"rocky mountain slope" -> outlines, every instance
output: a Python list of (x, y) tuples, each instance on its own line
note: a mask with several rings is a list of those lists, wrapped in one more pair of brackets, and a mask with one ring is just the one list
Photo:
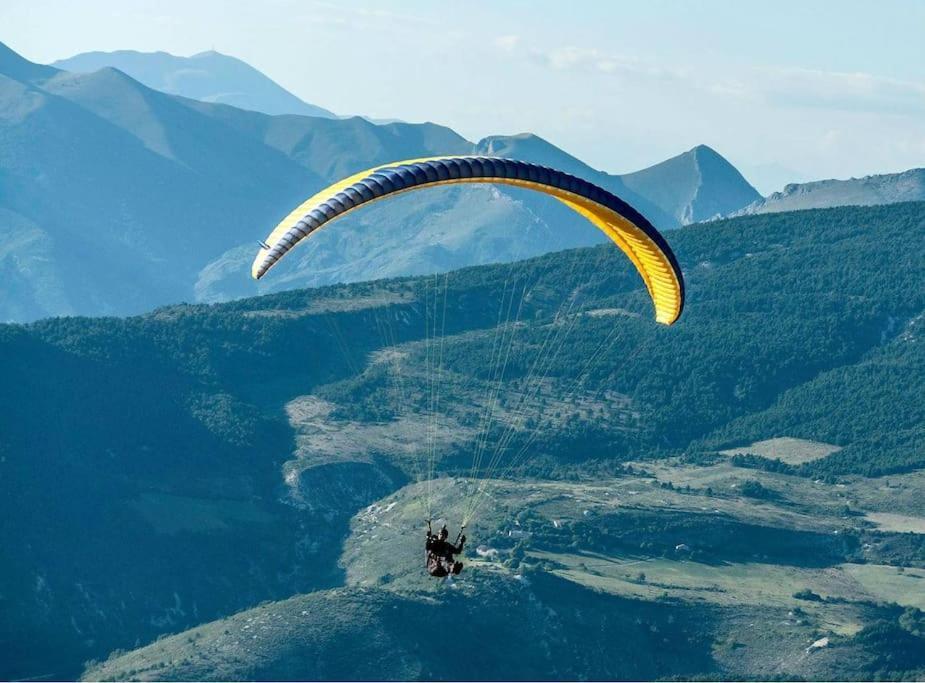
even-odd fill
[(912, 169), (901, 173), (878, 175), (842, 180), (824, 180), (806, 183), (787, 185), (783, 190), (753, 202), (744, 208), (727, 212), (731, 215), (743, 215), (852, 205), (863, 206), (888, 204), (911, 201), (925, 201), (925, 169)]

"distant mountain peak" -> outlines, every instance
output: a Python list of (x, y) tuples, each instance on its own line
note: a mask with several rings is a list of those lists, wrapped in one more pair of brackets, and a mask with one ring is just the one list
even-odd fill
[(548, 165), (554, 165), (562, 170), (575, 174), (586, 174), (594, 171), (586, 164), (538, 135), (527, 132), (510, 135), (494, 135), (483, 138), (476, 145), (476, 152), (480, 154), (499, 156)]
[(700, 152), (707, 153), (717, 156), (721, 156), (716, 150), (708, 145), (702, 143), (695, 146), (689, 150), (689, 152), (698, 153)]
[(711, 146), (701, 144), (665, 161), (637, 172), (619, 176), (598, 171), (539, 136), (530, 132), (506, 136), (498, 135), (483, 138), (476, 146), (477, 153), (498, 155), (554, 166), (573, 174), (595, 180), (633, 204), (658, 226), (664, 229), (710, 219), (739, 210), (762, 197), (736, 168)]
[(708, 145), (700, 144), (681, 154), (643, 170), (622, 176), (623, 181), (633, 190), (651, 199), (663, 210), (672, 215), (682, 224), (688, 224), (726, 215), (742, 208), (762, 197), (758, 192), (729, 161)]
[(116, 67), (111, 66), (107, 66), (98, 70), (96, 73), (103, 76), (122, 82), (130, 82), (138, 85), (140, 82), (130, 76), (124, 71)]
[(168, 93), (202, 101), (224, 104), (272, 115), (293, 114), (326, 118), (337, 118), (332, 112), (304, 101), (288, 91), (261, 72), (240, 59), (211, 50), (198, 53), (190, 57), (177, 56), (166, 52), (140, 52), (129, 49), (111, 52), (87, 52), (56, 62), (54, 66), (68, 71), (93, 72), (105, 67), (114, 67), (150, 88)]
[(692, 155), (695, 159), (700, 160), (704, 159), (714, 161), (719, 161), (725, 164), (731, 165), (722, 155), (713, 148), (704, 144), (699, 144), (689, 150), (686, 154)]

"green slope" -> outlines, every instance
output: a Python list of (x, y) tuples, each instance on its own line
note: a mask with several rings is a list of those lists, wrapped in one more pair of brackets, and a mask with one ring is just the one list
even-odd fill
[[(666, 676), (689, 676), (704, 669), (710, 658), (707, 629), (682, 610), (602, 596), (552, 577), (538, 576), (532, 582), (488, 574), (461, 590), (400, 594), (379, 589), (347, 589), (311, 594), (272, 604), (159, 642), (150, 647), (86, 671), (89, 680), (141, 679), (264, 680), (454, 680), (490, 676), (507, 680), (533, 680), (589, 678), (649, 679)], [(688, 644), (667, 654), (660, 644), (666, 638)]]
[(846, 447), (822, 461), (801, 465), (800, 471), (811, 474), (854, 472), (874, 476), (921, 467), (921, 454), (925, 448), (925, 407), (921, 399), (925, 391), (921, 378), (925, 372), (925, 348), (919, 339), (921, 315), (902, 323), (898, 336), (887, 345), (855, 364), (826, 372), (809, 382), (785, 393), (768, 409), (742, 418), (726, 426), (706, 443), (723, 447), (745, 444), (769, 435), (786, 433), (797, 437), (806, 436)]
[[(922, 381), (915, 322), (925, 308), (923, 234), (925, 204), (750, 216), (670, 233), (687, 277), (690, 305), (673, 328), (656, 327), (636, 276), (612, 246), (553, 254), (517, 265), (465, 269), (450, 275), (436, 470), (440, 475), (468, 475), (491, 372), (488, 366), (502, 292), (509, 291), (512, 271), (530, 294), (524, 298), (487, 443), (490, 455), (509, 425), (512, 439), (499, 462), (524, 447), (531, 457), (505, 474), (552, 482), (626, 476), (641, 466), (660, 500), (681, 502), (667, 485), (693, 488), (691, 515), (661, 508), (608, 523), (604, 539), (586, 525), (575, 538), (549, 539), (544, 552), (612, 552), (651, 542), (648, 553), (662, 554), (713, 527), (719, 534), (701, 549), (726, 562), (824, 566), (861, 561), (921, 566), (921, 534), (896, 533), (925, 515), (914, 503), (917, 471), (880, 481), (851, 478), (850, 473), (911, 471), (923, 466), (922, 425), (914, 398)], [(74, 676), (81, 661), (219, 618), (265, 600), (343, 584), (360, 565), (339, 565), (351, 516), (414, 479), (430, 445), (424, 300), (435, 297), (433, 278), (410, 278), (283, 293), (212, 306), (175, 306), (130, 319), (61, 319), (0, 327), (0, 461), (5, 489), (0, 543), (18, 550), (3, 567), (2, 649), (13, 653), (4, 677), (40, 675)], [(655, 468), (666, 455), (713, 464), (716, 448), (794, 436), (832, 444), (810, 469), (784, 474), (737, 468), (737, 475), (701, 469), (662, 476)], [(564, 320), (574, 322), (542, 385), (530, 384), (530, 359)], [(758, 506), (769, 518), (742, 517), (753, 506), (725, 493), (748, 482), (746, 501), (769, 500), (781, 510)], [(836, 541), (836, 527), (792, 520), (802, 514), (855, 529), (855, 543)], [(538, 385), (531, 422), (517, 418), (518, 397)], [(610, 331), (613, 343), (579, 383), (586, 360)], [(821, 472), (833, 478), (824, 506), (812, 486)], [(564, 318), (559, 307), (580, 283), (580, 307)], [(733, 523), (705, 513), (732, 504)], [(883, 401), (892, 395), (898, 407), (886, 422)], [(394, 381), (398, 365), (406, 382), (403, 394)], [(893, 430), (884, 436), (868, 432), (882, 423)], [(832, 405), (830, 422), (813, 409)], [(900, 374), (905, 388), (891, 390)]]

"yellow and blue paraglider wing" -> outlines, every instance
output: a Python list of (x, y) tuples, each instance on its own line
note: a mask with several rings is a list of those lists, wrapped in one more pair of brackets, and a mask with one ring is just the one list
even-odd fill
[(526, 188), (552, 196), (587, 219), (606, 234), (631, 260), (644, 282), (654, 305), (657, 321), (669, 325), (675, 322), (682, 312), (684, 303), (684, 281), (677, 260), (664, 238), (642, 215), (617, 196), (598, 186), (572, 175), (543, 166), (509, 159), (477, 157), (439, 157), (398, 162), (376, 167), (348, 177), (318, 192), (291, 212), (270, 234), (253, 262), (252, 275), (258, 280), (298, 243), (328, 223), (362, 206), (409, 191), (442, 185), (464, 183), (496, 183)]

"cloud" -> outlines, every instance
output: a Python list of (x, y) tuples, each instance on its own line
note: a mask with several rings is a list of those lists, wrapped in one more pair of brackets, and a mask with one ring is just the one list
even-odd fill
[(627, 85), (659, 87), (669, 83), (674, 87), (686, 89), (690, 95), (701, 94), (709, 97), (755, 108), (799, 109), (921, 118), (925, 111), (925, 81), (909, 81), (862, 72), (848, 72), (779, 66), (731, 65), (727, 68), (696, 68), (663, 63), (644, 58), (587, 47), (568, 45), (549, 48), (524, 45), (518, 36), (500, 36), (494, 42), (513, 58), (527, 59), (538, 66), (555, 71), (579, 73), (589, 77), (618, 79)]
[(495, 38), (494, 42), (495, 46), (504, 51), (510, 53), (516, 50), (520, 42), (520, 36), (516, 35), (503, 35)]
[(354, 29), (394, 30), (395, 27), (406, 27), (410, 25), (419, 25), (432, 26), (436, 25), (433, 19), (422, 16), (394, 11), (380, 7), (354, 7), (340, 3), (330, 2), (326, 0), (314, 0), (309, 4), (318, 10), (318, 23), (326, 23), (334, 25), (348, 25)]
[(572, 46), (567, 46), (544, 50), (532, 49), (530, 55), (534, 62), (556, 70), (571, 70), (594, 74), (621, 76), (640, 76), (652, 79), (665, 80), (683, 79), (689, 77), (689, 70), (680, 68), (669, 68), (637, 57), (614, 53), (605, 52), (597, 49)]
[(782, 106), (818, 108), (854, 112), (913, 114), (925, 112), (925, 84), (877, 76), (862, 72), (851, 73), (792, 68), (757, 69), (757, 88), (767, 102)]
[[(753, 67), (722, 73), (697, 72), (690, 68), (662, 64), (638, 57), (608, 52), (589, 47), (561, 46), (547, 49), (530, 48), (524, 52), (534, 63), (553, 70), (582, 72), (589, 75), (612, 76), (652, 81), (672, 81), (716, 96), (760, 105), (902, 115), (917, 115), (925, 113), (925, 82), (915, 82), (879, 76), (863, 72), (840, 72), (788, 67)], [(494, 42), (511, 54), (521, 44), (517, 36), (502, 36)]]

